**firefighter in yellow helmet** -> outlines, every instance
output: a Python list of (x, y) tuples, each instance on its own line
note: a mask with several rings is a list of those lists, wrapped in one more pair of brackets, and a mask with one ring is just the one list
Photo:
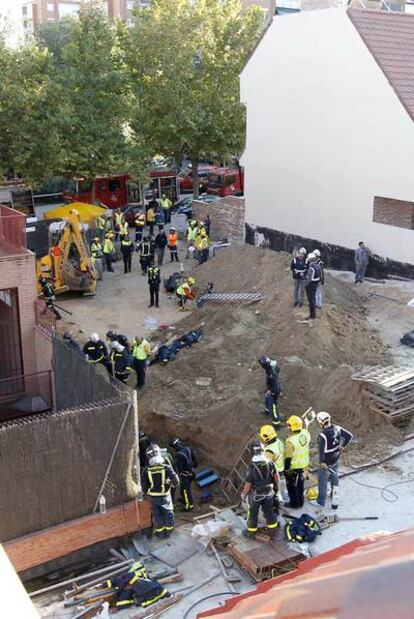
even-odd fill
[(290, 502), (287, 507), (296, 508), (302, 508), (304, 501), (304, 472), (308, 468), (310, 460), (310, 442), (311, 438), (308, 430), (304, 428), (302, 419), (296, 415), (291, 415), (287, 421), (290, 432), (285, 442), (284, 469)]
[(261, 442), (264, 446), (265, 456), (274, 463), (276, 470), (279, 475), (280, 479), (278, 486), (278, 490), (274, 498), (275, 513), (279, 513), (279, 504), (283, 501), (282, 494), (286, 489), (285, 483), (281, 476), (284, 470), (284, 442), (278, 437), (278, 433), (272, 425), (267, 424), (260, 427), (259, 436)]
[(176, 295), (179, 300), (179, 304), (184, 311), (185, 305), (188, 300), (194, 300), (196, 296), (196, 293), (193, 287), (195, 284), (195, 278), (190, 276), (182, 283), (177, 287), (176, 291)]

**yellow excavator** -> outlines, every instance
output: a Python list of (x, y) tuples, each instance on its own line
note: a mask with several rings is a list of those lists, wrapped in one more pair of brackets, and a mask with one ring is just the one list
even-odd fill
[[(49, 253), (37, 261), (36, 269), (38, 283), (41, 276), (48, 278), (52, 281), (56, 294), (68, 291), (78, 291), (88, 295), (94, 295), (96, 291), (97, 273), (91, 257), (86, 239), (83, 225), (80, 220), (79, 213), (76, 209), (71, 209), (67, 217), (61, 222), (51, 223), (49, 230)], [(39, 293), (42, 289), (39, 283)]]

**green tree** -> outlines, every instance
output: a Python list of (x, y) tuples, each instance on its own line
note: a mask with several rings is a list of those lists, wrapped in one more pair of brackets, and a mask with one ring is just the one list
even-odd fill
[(73, 22), (72, 29), (63, 45), (56, 67), (55, 82), (60, 96), (59, 123), (62, 151), (60, 172), (66, 175), (79, 174), (91, 180), (100, 175), (107, 175), (121, 171), (129, 156), (129, 134), (128, 123), (130, 100), (123, 56), (117, 31), (118, 25), (108, 21), (104, 13), (92, 4), (87, 4), (81, 10), (79, 19)]
[(131, 128), (137, 139), (143, 141), (156, 152), (175, 157), (185, 154), (192, 159), (194, 192), (198, 196), (198, 163), (201, 158), (224, 159), (242, 151), (245, 138), (245, 110), (239, 99), (239, 74), (261, 31), (263, 24), (263, 13), (257, 5), (242, 13), (238, 0), (153, 0), (150, 9), (137, 10), (128, 46), (128, 61), (135, 98), (135, 109), (132, 115)]
[(59, 138), (57, 126), (54, 121), (56, 105), (51, 84), (51, 58), (49, 52), (40, 49), (33, 43), (15, 49), (7, 46), (4, 36), (0, 36), (0, 169), (22, 174), (30, 182), (41, 180), (52, 173), (59, 159)]

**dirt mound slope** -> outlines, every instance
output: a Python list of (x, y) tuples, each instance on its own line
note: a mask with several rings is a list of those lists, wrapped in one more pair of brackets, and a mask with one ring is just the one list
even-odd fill
[[(293, 309), (290, 256), (249, 246), (233, 246), (220, 252), (214, 259), (196, 269), (197, 284), (201, 289), (207, 281), (214, 282), (214, 292), (262, 291), (264, 298), (260, 303), (248, 305), (215, 305), (206, 303), (202, 309), (196, 310), (177, 325), (177, 333), (203, 324), (204, 336), (201, 342), (179, 353), (176, 360), (163, 367), (156, 364), (150, 368), (148, 389), (139, 397), (141, 427), (164, 442), (175, 433), (191, 442), (198, 448), (206, 462), (225, 469), (234, 464), (245, 444), (268, 418), (262, 414), (265, 386), (264, 373), (256, 360), (265, 354), (277, 359), (280, 365), (283, 388), (282, 411), (285, 416), (303, 412), (309, 406), (330, 412), (336, 422), (344, 424), (365, 440), (370, 429), (384, 428), (384, 423), (367, 412), (358, 387), (350, 378), (354, 369), (388, 362), (388, 354), (376, 333), (369, 329), (365, 319), (363, 303), (350, 285), (327, 276), (325, 305), (321, 316), (310, 325), (299, 321), (307, 316), (307, 308)], [(196, 386), (197, 378), (211, 379), (209, 386)]]

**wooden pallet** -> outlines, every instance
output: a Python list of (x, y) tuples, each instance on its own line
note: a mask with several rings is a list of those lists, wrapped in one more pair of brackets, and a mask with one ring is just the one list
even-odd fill
[(372, 382), (382, 386), (384, 388), (390, 388), (403, 382), (410, 380), (414, 380), (414, 368), (406, 366), (387, 366), (383, 367), (367, 368), (367, 369), (352, 375), (352, 379), (365, 382)]

